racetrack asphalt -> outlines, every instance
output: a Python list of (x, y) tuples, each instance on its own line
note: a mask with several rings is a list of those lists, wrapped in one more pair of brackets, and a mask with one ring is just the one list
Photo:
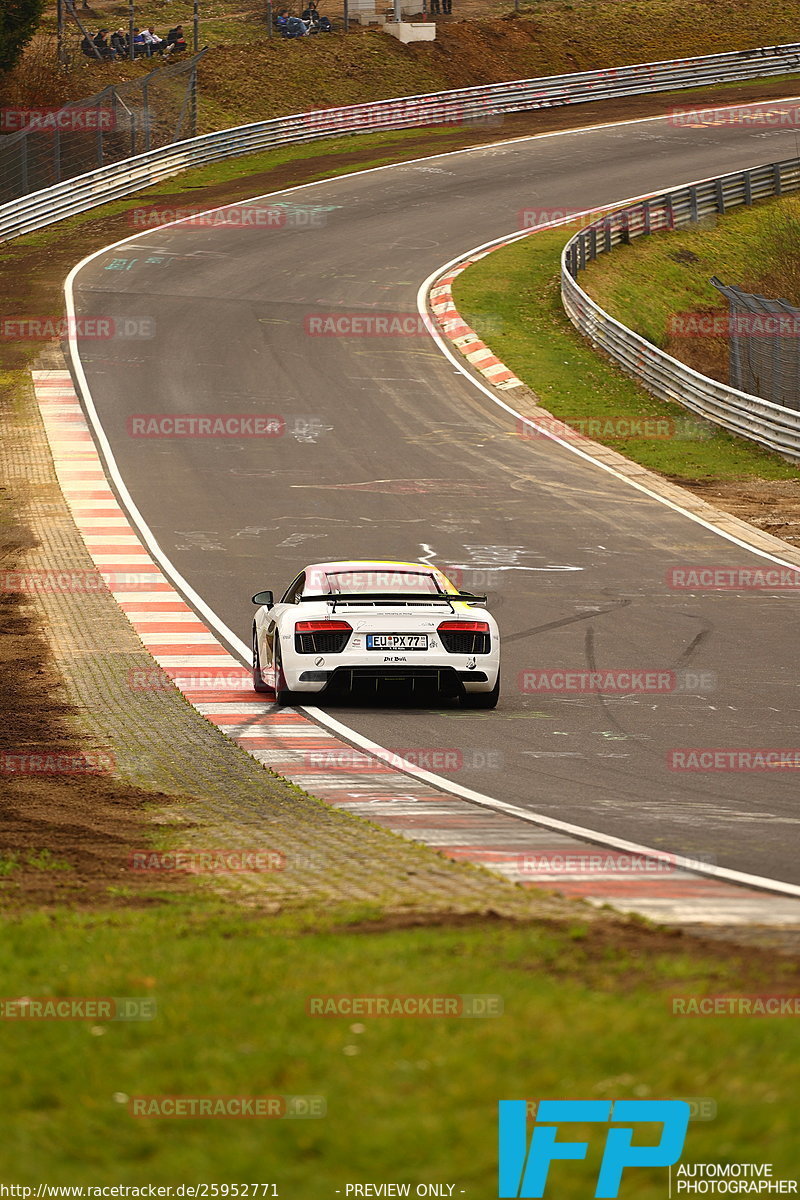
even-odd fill
[[(513, 421), (452, 368), (424, 331), (407, 337), (313, 336), (306, 331), (313, 314), (415, 313), (417, 287), (435, 268), (473, 246), (518, 228), (520, 209), (589, 209), (692, 180), (795, 155), (795, 133), (743, 126), (683, 127), (652, 121), (527, 139), (328, 181), (269, 198), (286, 206), (287, 222), (275, 229), (187, 225), (152, 232), (87, 261), (74, 282), (77, 314), (154, 323), (153, 336), (80, 341), (80, 357), (125, 484), (163, 550), (208, 605), (247, 642), (253, 590), (283, 588), (306, 562), (353, 557), (424, 559), (465, 568), (464, 587), (488, 591), (504, 636), (504, 693), (494, 714), (399, 703), (337, 705), (332, 714), (352, 728), (397, 752), (442, 748), (453, 752), (455, 782), (530, 809), (632, 841), (790, 882), (800, 881), (793, 844), (797, 788), (794, 772), (679, 773), (666, 760), (676, 747), (789, 748), (798, 745), (797, 607), (791, 592), (677, 592), (664, 581), (671, 566), (754, 566), (764, 562), (547, 440), (519, 438)], [(623, 696), (526, 694), (519, 673), (536, 668), (675, 671), (689, 686), (669, 694)], [(277, 438), (150, 438), (129, 436), (128, 419), (137, 414), (281, 414), (287, 433)], [(682, 672), (707, 673), (706, 686), (696, 689)]]

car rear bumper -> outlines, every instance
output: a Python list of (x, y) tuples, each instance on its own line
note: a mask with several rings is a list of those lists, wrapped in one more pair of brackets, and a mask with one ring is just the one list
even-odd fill
[(478, 663), (474, 669), (460, 669), (452, 665), (427, 665), (410, 663), (401, 665), (384, 664), (376, 665), (342, 665), (326, 669), (314, 667), (299, 670), (290, 682), (291, 690), (315, 692), (332, 691), (375, 690), (394, 685), (434, 690), (443, 695), (456, 696), (463, 692), (491, 691), (497, 676), (497, 663), (485, 664)]

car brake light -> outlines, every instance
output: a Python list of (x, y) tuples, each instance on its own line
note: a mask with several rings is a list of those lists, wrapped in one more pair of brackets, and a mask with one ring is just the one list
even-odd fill
[(489, 626), (488, 622), (476, 621), (450, 620), (439, 623), (438, 632), (464, 632), (485, 633), (489, 633)]
[(310, 620), (297, 622), (295, 626), (295, 632), (299, 634), (306, 633), (347, 631), (352, 633), (352, 627), (348, 622), (337, 620), (320, 619), (318, 620)]

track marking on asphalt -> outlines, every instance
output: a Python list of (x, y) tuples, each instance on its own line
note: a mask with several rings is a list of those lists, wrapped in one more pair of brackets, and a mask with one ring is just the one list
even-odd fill
[[(181, 575), (164, 552), (137, 507), (120, 472), (92, 396), (80, 356), (75, 330), (74, 282), (79, 272), (93, 260), (145, 235), (134, 234), (88, 255), (71, 270), (64, 284), (70, 331), (68, 343), (81, 397), (103, 462), (130, 520), (161, 570), (223, 641), (233, 649), (242, 663), (249, 660), (249, 649)], [(451, 795), (531, 825), (584, 839), (590, 845), (599, 845), (658, 859), (663, 852), (526, 810), (462, 786), (408, 762), (394, 762), (394, 769)], [(669, 116), (663, 115), (511, 139), (488, 146), (477, 146), (349, 173), (332, 180), (318, 180), (235, 203), (240, 205), (321, 186), (332, 186), (342, 181), (419, 162), (477, 152), (518, 143), (556, 137), (584, 136), (598, 130), (665, 121)], [(682, 856), (674, 856), (677, 870), (689, 869), (707, 877), (705, 883), (742, 885), (789, 897), (800, 897), (800, 886), (720, 867), (708, 868)], [(624, 476), (579, 449), (544, 431), (572, 452), (710, 530), (749, 551), (783, 565), (793, 566), (728, 534)], [(305, 706), (304, 711), (324, 726), (378, 758), (385, 761), (390, 752), (318, 709)], [(435, 331), (428, 329), (440, 349), (460, 374), (511, 415), (526, 420), (495, 396), (458, 362)], [(688, 914), (654, 915), (655, 919), (734, 920), (736, 906), (723, 918), (717, 905), (709, 904)], [(741, 921), (776, 919), (775, 900), (760, 896), (763, 910), (760, 917), (745, 913), (755, 893), (744, 893)], [(446, 268), (461, 261), (463, 254), (433, 274), (421, 286), (417, 297), (427, 297), (427, 288)], [(620, 207), (658, 193), (651, 192), (619, 200), (605, 207)], [(486, 249), (531, 233), (530, 229), (485, 244)], [(793, 904), (790, 918), (782, 917), (796, 922), (798, 911)], [(186, 222), (178, 220), (163, 225), (164, 230)], [(205, 210), (210, 213), (232, 204)], [(783, 103), (800, 99), (788, 96)], [(165, 580), (162, 589), (172, 591)], [(753, 107), (761, 101), (739, 107)]]

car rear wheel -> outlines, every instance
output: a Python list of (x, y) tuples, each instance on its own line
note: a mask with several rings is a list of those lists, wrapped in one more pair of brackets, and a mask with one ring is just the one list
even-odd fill
[(494, 687), (490, 692), (470, 693), (463, 692), (460, 698), (460, 705), (465, 708), (476, 709), (494, 709), (497, 705), (499, 699), (500, 689), (500, 677), (498, 673), (498, 677)]
[(253, 688), (258, 693), (270, 693), (274, 690), (264, 681), (261, 671), (256, 628), (254, 624), (252, 639), (252, 670)]

